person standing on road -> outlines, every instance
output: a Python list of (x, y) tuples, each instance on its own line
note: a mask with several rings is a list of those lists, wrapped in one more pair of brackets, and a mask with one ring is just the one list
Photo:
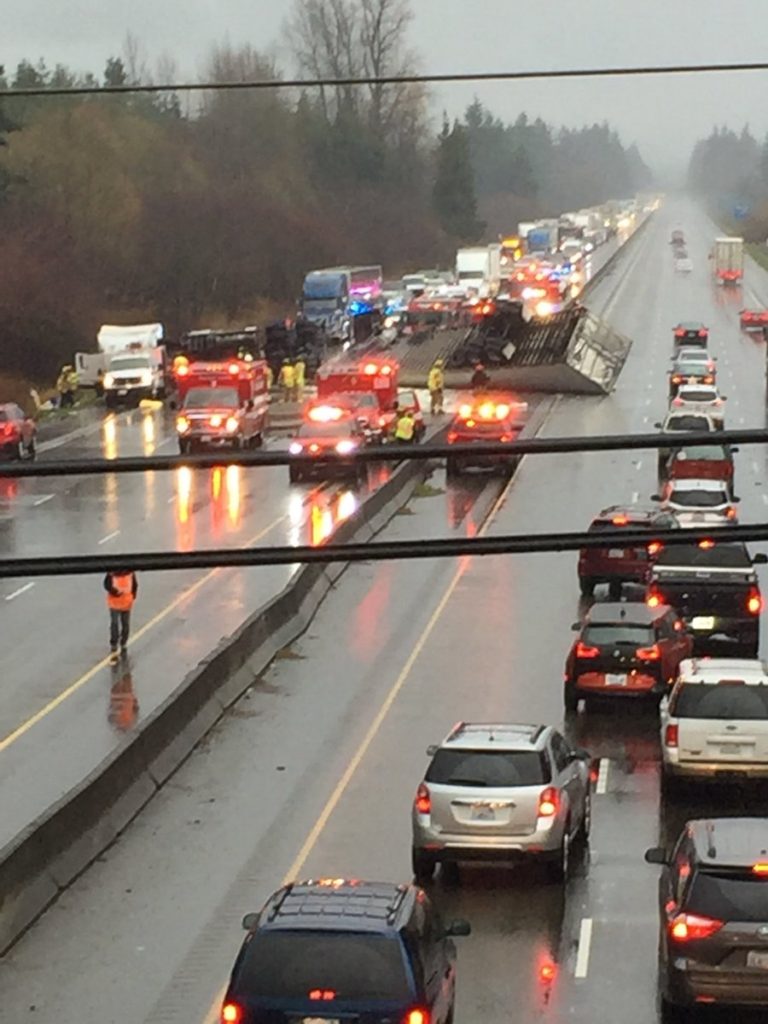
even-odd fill
[(476, 393), (487, 389), (491, 382), (490, 378), (483, 364), (478, 362), (475, 367), (471, 380), (471, 386)]
[(395, 442), (401, 444), (408, 444), (413, 443), (415, 430), (415, 419), (411, 410), (406, 407), (398, 413), (394, 434)]
[(75, 393), (77, 389), (78, 383), (77, 375), (72, 366), (68, 364), (62, 367), (57, 382), (57, 390), (59, 394), (59, 408), (65, 408), (72, 407), (75, 403)]
[(107, 595), (107, 601), (110, 617), (110, 662), (114, 664), (118, 661), (118, 642), (120, 647), (120, 653), (125, 655), (129, 636), (131, 611), (137, 595), (138, 585), (136, 574), (131, 570), (125, 568), (114, 572), (108, 572), (104, 578), (103, 585)]
[(281, 368), (279, 382), (283, 390), (283, 401), (287, 403), (294, 400), (296, 376), (295, 368), (288, 358), (284, 359)]
[(304, 355), (299, 355), (295, 363), (295, 400), (301, 402), (303, 399), (303, 394), (306, 381), (306, 364)]
[(428, 379), (428, 389), (430, 394), (431, 410), (432, 415), (438, 415), (443, 413), (444, 383), (443, 359), (439, 358), (435, 361), (429, 372)]

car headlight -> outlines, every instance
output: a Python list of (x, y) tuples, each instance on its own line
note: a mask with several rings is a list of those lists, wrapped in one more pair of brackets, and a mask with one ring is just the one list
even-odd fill
[(344, 455), (352, 453), (357, 447), (357, 443), (349, 439), (345, 439), (337, 442), (336, 449), (337, 453)]
[(103, 386), (106, 388), (112, 388), (115, 382), (113, 373), (107, 372), (103, 378)]
[(550, 316), (553, 312), (554, 308), (552, 303), (547, 301), (540, 301), (535, 307), (537, 316), (542, 317)]
[(294, 440), (289, 446), (289, 453), (293, 455), (298, 455), (303, 452), (303, 448), (302, 444)]
[(236, 432), (239, 427), (239, 420), (235, 417), (231, 416), (226, 419), (226, 428), (227, 432), (232, 433)]
[(190, 422), (187, 417), (181, 416), (177, 418), (176, 424), (176, 428), (179, 433), (186, 433), (190, 428)]
[(152, 381), (152, 374), (151, 370), (147, 369), (143, 369), (140, 374), (141, 385), (147, 386), (151, 385)]
[(223, 422), (223, 417), (217, 414), (212, 416), (211, 415), (209, 423), (211, 427), (217, 428), (221, 426)]

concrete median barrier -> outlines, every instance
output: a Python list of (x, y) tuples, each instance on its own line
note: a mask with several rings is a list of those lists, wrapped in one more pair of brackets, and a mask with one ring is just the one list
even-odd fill
[[(285, 588), (256, 611), (181, 681), (172, 694), (86, 778), (0, 851), (0, 953), (8, 949), (57, 896), (109, 846), (167, 780), (224, 713), (256, 680), (276, 654), (304, 632), (318, 607), (345, 568), (343, 565), (303, 565)], [(429, 469), (425, 462), (406, 462), (395, 467), (389, 480), (362, 502), (359, 508), (334, 531), (329, 543), (365, 541), (381, 530), (403, 504), (411, 489)]]

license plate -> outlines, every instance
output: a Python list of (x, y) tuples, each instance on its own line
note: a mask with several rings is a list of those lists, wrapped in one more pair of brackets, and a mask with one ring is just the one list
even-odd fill
[(691, 621), (691, 627), (695, 630), (712, 630), (715, 626), (715, 617), (709, 616), (695, 616)]
[(720, 753), (723, 755), (732, 755), (741, 754), (742, 750), (742, 745), (738, 744), (720, 744)]
[(495, 812), (493, 808), (483, 804), (477, 804), (472, 806), (472, 819), (480, 821), (491, 821), (495, 820)]
[(340, 1021), (336, 1018), (303, 1017), (296, 1024), (340, 1024)]
[(615, 674), (605, 673), (605, 682), (607, 686), (625, 686), (627, 682), (627, 674)]
[(125, 389), (118, 389), (118, 395), (121, 396), (126, 396), (128, 392), (127, 389), (123, 388)]
[(608, 554), (609, 558), (614, 558), (619, 559), (625, 557), (625, 549), (609, 549)]
[(209, 443), (212, 439), (210, 435), (202, 435), (199, 440), (203, 443)]
[(747, 966), (764, 969), (768, 969), (768, 952), (748, 951), (747, 956)]

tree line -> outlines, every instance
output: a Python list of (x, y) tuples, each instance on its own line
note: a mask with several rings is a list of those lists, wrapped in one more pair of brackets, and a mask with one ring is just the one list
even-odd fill
[(739, 133), (725, 126), (716, 126), (708, 137), (696, 142), (689, 162), (688, 185), (691, 191), (705, 201), (724, 228), (748, 241), (764, 243), (768, 234), (768, 136), (760, 142), (746, 124)]
[[(625, 147), (607, 124), (561, 130), (522, 115), (507, 125), (475, 101), (462, 117), (435, 130), (430, 118), (430, 96), (420, 84), (337, 86), (303, 90), (207, 91), (195, 99), (172, 93), (99, 95), (102, 85), (160, 84), (177, 80), (173, 60), (165, 58), (150, 72), (136, 41), (129, 38), (121, 56), (111, 57), (100, 75), (79, 75), (67, 67), (26, 60), (0, 77), (3, 88), (92, 86), (96, 93), (80, 97), (10, 97), (0, 107), (0, 225), (4, 255), (0, 265), (0, 368), (45, 381), (77, 348), (90, 347), (100, 322), (163, 321), (172, 333), (194, 327), (249, 322), (292, 307), (304, 273), (313, 267), (348, 262), (382, 263), (393, 276), (417, 266), (451, 265), (458, 244), (495, 239), (522, 220), (628, 195), (647, 184), (648, 172), (635, 147)], [(294, 73), (315, 78), (398, 75), (418, 69), (418, 56), (408, 47), (409, 0), (294, 0), (283, 30)], [(203, 74), (206, 83), (281, 79), (283, 70), (272, 57), (247, 45), (213, 47)]]

